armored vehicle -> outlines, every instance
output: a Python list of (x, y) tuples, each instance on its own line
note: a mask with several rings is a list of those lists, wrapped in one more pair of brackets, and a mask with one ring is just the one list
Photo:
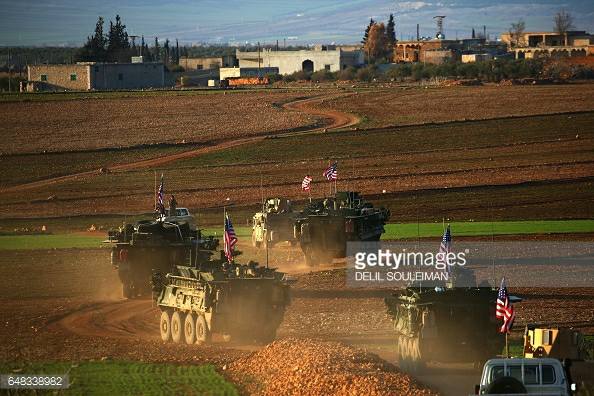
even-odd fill
[(282, 198), (268, 198), (264, 203), (262, 212), (256, 213), (253, 217), (252, 244), (254, 247), (267, 246), (271, 246), (278, 242), (287, 241), (295, 243), (293, 228), (296, 214), (292, 209), (292, 204), (290, 200)]
[(107, 243), (112, 246), (111, 257), (112, 266), (117, 269), (122, 285), (124, 298), (133, 298), (151, 293), (151, 278), (154, 273), (167, 273), (173, 271), (177, 265), (186, 265), (191, 257), (205, 257), (204, 252), (210, 250), (215, 250), (218, 245), (218, 240), (211, 238), (202, 238), (200, 232), (194, 228), (187, 222), (181, 221), (147, 220), (132, 224), (125, 224), (117, 230), (109, 230)]
[(161, 310), (160, 327), (161, 336), (164, 341), (183, 342), (189, 344), (210, 342), (212, 333), (220, 333), (225, 340), (234, 339), (267, 343), (275, 338), (277, 329), (283, 318), (286, 307), (289, 303), (289, 286), (284, 274), (273, 269), (263, 268), (252, 262), (246, 265), (228, 264), (221, 253), (221, 259), (203, 262), (194, 267), (177, 266), (175, 273), (167, 274), (164, 278), (156, 274), (153, 281), (157, 293), (156, 302)]
[(372, 204), (364, 200), (358, 192), (337, 192), (334, 197), (315, 201), (308, 204), (296, 219), (294, 229), (295, 237), (299, 242), (308, 265), (315, 265), (321, 262), (345, 256), (346, 252), (346, 242), (351, 241), (379, 241), (381, 234), (385, 232), (384, 226), (390, 215), (389, 209), (381, 208), (374, 208)]
[(412, 372), (422, 369), (427, 361), (456, 362), (473, 362), (478, 369), (486, 360), (501, 353), (505, 342), (504, 336), (498, 333), (499, 326), (495, 317), (497, 290), (490, 288), (428, 288), (410, 287), (400, 291), (385, 299), (389, 316), (393, 322), (396, 335), (399, 363), (401, 368)]

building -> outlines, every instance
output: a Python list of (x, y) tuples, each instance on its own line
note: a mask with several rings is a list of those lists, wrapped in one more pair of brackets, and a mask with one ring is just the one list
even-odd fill
[(28, 71), (27, 92), (40, 91), (73, 90), (79, 91), (92, 90), (109, 90), (130, 89), (161, 88), (166, 86), (165, 68), (162, 63), (100, 63), (87, 62), (64, 65), (31, 65), (27, 67)]
[(461, 57), (461, 62), (464, 63), (484, 62), (493, 59), (492, 55), (488, 53), (483, 53), (481, 54), (475, 53), (473, 54), (462, 54)]
[(429, 40), (421, 40), (399, 41), (396, 44), (394, 55), (395, 62), (412, 62), (435, 63), (439, 64), (446, 61), (459, 60), (459, 54), (463, 48), (460, 42), (454, 40), (434, 39)]
[(439, 39), (427, 39), (404, 41), (398, 41), (394, 49), (395, 62), (418, 62), (440, 64), (453, 61), (472, 62), (489, 60), (496, 57), (505, 56), (507, 52), (507, 46), (501, 43), (488, 41), (483, 38), (476, 38), (472, 39), (451, 40)]
[(238, 66), (235, 56), (229, 55), (230, 56), (214, 57), (204, 57), (198, 58), (180, 57), (179, 61), (179, 65), (183, 67), (185, 71), (218, 69), (224, 67), (231, 67)]
[(350, 50), (329, 46), (317, 46), (312, 50), (278, 51), (271, 49), (265, 49), (261, 51), (255, 51), (243, 52), (237, 49), (236, 54), (240, 68), (277, 67), (281, 75), (291, 74), (299, 71), (312, 72), (322, 70), (326, 70), (333, 72), (345, 69), (351, 66), (359, 66), (364, 64), (364, 55), (363, 51), (356, 49)]
[(517, 40), (509, 33), (505, 33), (501, 35), (501, 40), (508, 45), (508, 51), (513, 52), (516, 59), (526, 59), (542, 57), (569, 57), (594, 55), (594, 36), (584, 31), (570, 31), (562, 35), (555, 32), (524, 32)]
[(222, 81), (229, 78), (258, 77), (263, 77), (272, 74), (279, 74), (279, 68), (275, 67), (247, 68), (235, 67), (228, 68), (219, 68), (219, 79)]

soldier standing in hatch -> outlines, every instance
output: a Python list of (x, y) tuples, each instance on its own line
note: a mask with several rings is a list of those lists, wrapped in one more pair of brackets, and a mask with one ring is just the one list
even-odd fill
[(169, 202), (169, 215), (171, 216), (175, 216), (177, 215), (176, 211), (177, 207), (177, 202), (174, 196), (175, 195), (171, 195)]

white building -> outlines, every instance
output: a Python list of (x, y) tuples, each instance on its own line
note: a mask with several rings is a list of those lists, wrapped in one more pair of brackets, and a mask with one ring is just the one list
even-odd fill
[(275, 51), (271, 49), (265, 49), (260, 52), (256, 51), (242, 52), (237, 49), (236, 54), (240, 68), (277, 67), (280, 74), (290, 74), (300, 71), (312, 72), (322, 70), (327, 70), (333, 72), (346, 69), (350, 66), (359, 66), (364, 64), (364, 53), (360, 50), (344, 50), (340, 48), (335, 48), (323, 46), (318, 46), (313, 50), (279, 51)]

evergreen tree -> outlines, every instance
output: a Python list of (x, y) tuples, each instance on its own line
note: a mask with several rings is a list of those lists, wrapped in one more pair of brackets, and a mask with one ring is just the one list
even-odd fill
[(175, 64), (179, 65), (180, 54), (179, 49), (179, 43), (177, 38), (176, 37), (176, 42), (175, 59)]
[(122, 62), (128, 62), (130, 54), (130, 46), (128, 34), (126, 31), (126, 26), (122, 24), (120, 16), (116, 14), (116, 20), (115, 24), (110, 20), (110, 29), (108, 34), (107, 53), (108, 60)]
[(370, 20), (370, 22), (365, 31), (363, 39), (361, 42), (362, 44), (366, 44), (368, 38), (369, 32), (371, 28), (375, 23), (375, 22), (372, 17)]
[(396, 43), (395, 22), (393, 14), (390, 14), (388, 22), (386, 26), (386, 44), (387, 44), (389, 48), (393, 48)]
[(475, 29), (473, 27), (472, 29), (472, 39), (475, 39), (476, 37)]
[(82, 61), (89, 61), (102, 62), (106, 60), (106, 48), (107, 40), (103, 32), (104, 18), (99, 17), (96, 24), (93, 36), (87, 38), (87, 42), (76, 55), (77, 60)]
[(166, 64), (170, 64), (170, 43), (169, 39), (166, 39), (166, 40), (163, 47), (164, 51), (164, 63)]
[(160, 53), (161, 51), (158, 39), (158, 37), (155, 37), (155, 41), (153, 51), (153, 60), (156, 61), (160, 61), (161, 59), (161, 55)]

